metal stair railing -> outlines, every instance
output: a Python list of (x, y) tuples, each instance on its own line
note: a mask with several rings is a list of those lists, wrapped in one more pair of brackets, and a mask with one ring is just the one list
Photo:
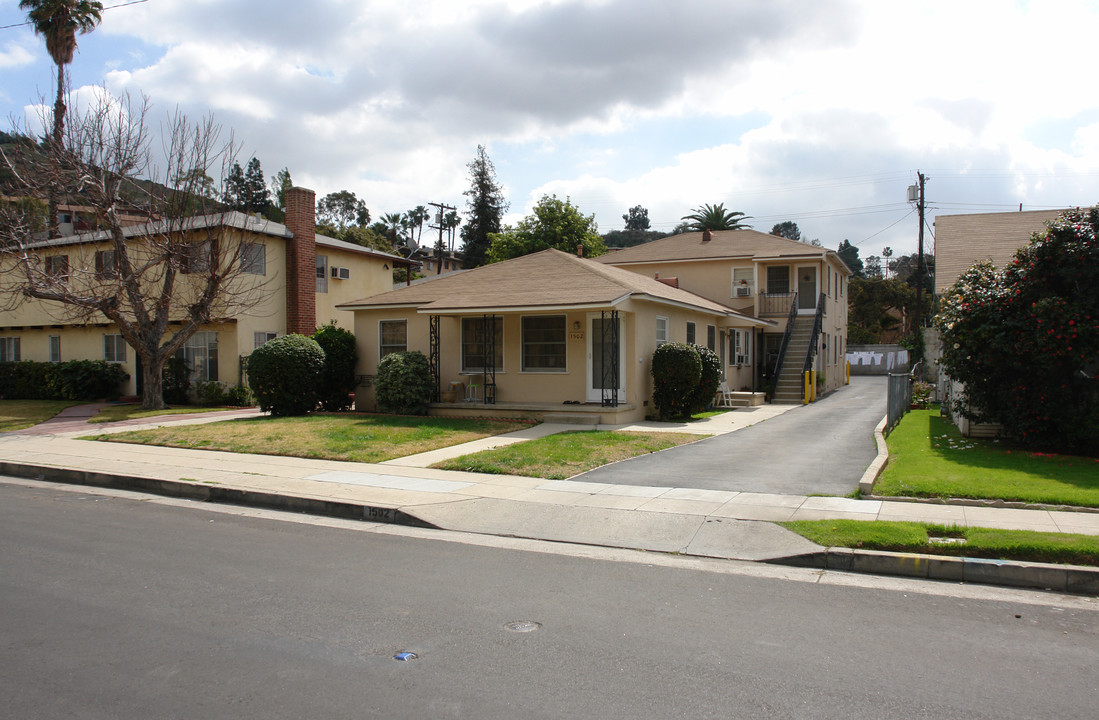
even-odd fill
[(781, 373), (784, 362), (785, 355), (791, 336), (797, 314), (798, 302), (798, 293), (793, 293), (789, 312), (787, 318), (786, 330), (780, 345), (773, 374), (771, 378), (768, 392), (769, 402), (773, 403), (776, 389)]
[(822, 323), (826, 297), (822, 292), (819, 297), (807, 354), (802, 373), (811, 371), (817, 350), (817, 343), (822, 327)]

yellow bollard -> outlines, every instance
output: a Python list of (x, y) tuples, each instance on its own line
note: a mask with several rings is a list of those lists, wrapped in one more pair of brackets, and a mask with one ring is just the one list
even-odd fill
[(845, 362), (845, 385), (850, 385), (850, 362)]
[(816, 397), (816, 379), (817, 371), (813, 370), (815, 371), (811, 371), (810, 394), (811, 402), (815, 402), (817, 398)]

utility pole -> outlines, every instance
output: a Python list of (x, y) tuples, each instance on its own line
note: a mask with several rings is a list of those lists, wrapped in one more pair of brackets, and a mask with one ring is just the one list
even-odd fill
[(445, 227), (445, 215), (446, 211), (456, 211), (455, 207), (444, 204), (436, 203), (428, 203), (430, 207), (438, 208), (434, 218), (436, 224), (428, 226), (439, 231), (439, 237), (435, 249), (435, 254), (437, 266), (437, 274), (441, 274), (444, 248), (443, 234)]
[(916, 292), (916, 305), (914, 326), (915, 332), (921, 332), (922, 296), (922, 287), (925, 274), (924, 253), (925, 196), (925, 175), (917, 170), (918, 184), (918, 196), (917, 205), (919, 222), (918, 243), (917, 279)]

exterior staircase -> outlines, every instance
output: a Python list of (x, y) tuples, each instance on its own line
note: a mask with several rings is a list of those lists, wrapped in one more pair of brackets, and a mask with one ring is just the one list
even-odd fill
[(781, 373), (778, 380), (772, 402), (776, 404), (801, 404), (803, 400), (803, 370), (809, 347), (814, 321), (814, 315), (799, 315), (795, 317)]

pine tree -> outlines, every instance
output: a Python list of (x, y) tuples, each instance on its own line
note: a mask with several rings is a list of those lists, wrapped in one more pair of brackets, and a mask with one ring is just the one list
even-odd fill
[(486, 264), (486, 252), (490, 243), (489, 235), (501, 231), (502, 218), (509, 206), (503, 194), (502, 188), (497, 184), (494, 167), (483, 146), (479, 145), (477, 149), (477, 156), (468, 164), (471, 186), (464, 194), (467, 198), (467, 221), (461, 230), (465, 267), (475, 267)]
[(245, 212), (263, 213), (267, 210), (271, 203), (270, 193), (258, 158), (253, 157), (249, 162), (244, 175), (244, 179), (246, 206)]

